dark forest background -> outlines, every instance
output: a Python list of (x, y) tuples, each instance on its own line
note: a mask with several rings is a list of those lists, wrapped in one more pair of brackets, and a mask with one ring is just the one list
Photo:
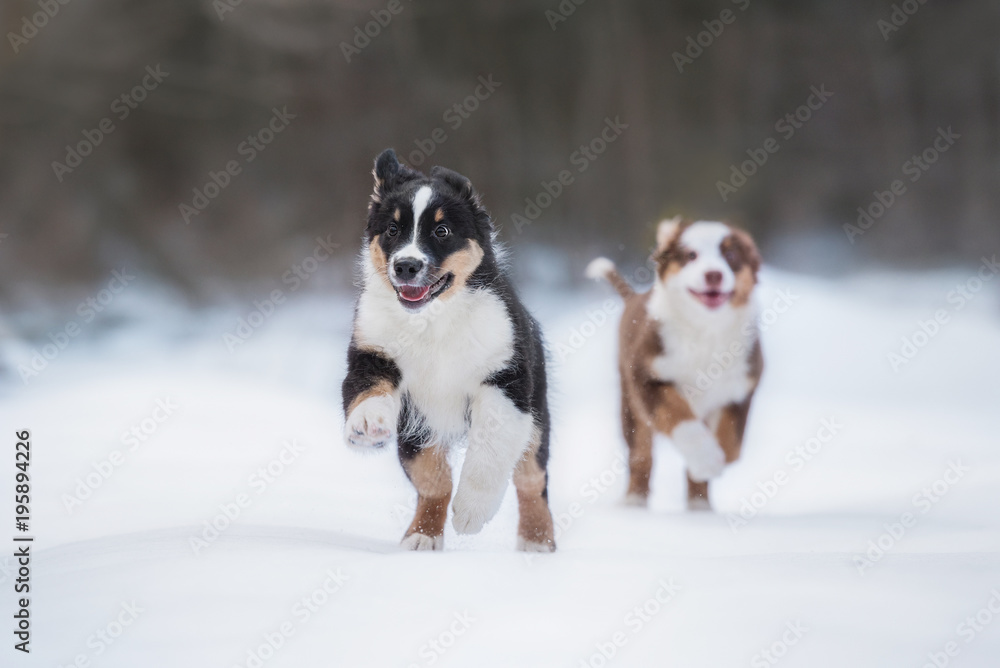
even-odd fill
[[(310, 251), (318, 234), (339, 243), (345, 261), (356, 251), (370, 189), (371, 160), (390, 145), (405, 159), (439, 127), (448, 137), (420, 167), (441, 163), (471, 177), (512, 246), (564, 250), (575, 270), (594, 251), (637, 260), (648, 246), (656, 219), (672, 213), (737, 220), (758, 235), (770, 261), (797, 269), (835, 272), (873, 264), (909, 267), (972, 262), (1000, 246), (1000, 7), (994, 0), (798, 1), (682, 2), (587, 0), (552, 28), (560, 0), (398, 0), (400, 12), (347, 63), (342, 46), (390, 3), (378, 0), (70, 0), (16, 54), (8, 36), (0, 46), (0, 234), (0, 296), (16, 301), (19, 286), (45, 291), (98, 280), (123, 261), (195, 296), (277, 274)], [(901, 175), (902, 165), (949, 126), (962, 138), (863, 236), (849, 243), (842, 227)], [(600, 134), (608, 116), (630, 127), (520, 234), (510, 218), (570, 164), (571, 153)], [(111, 104), (158, 65), (170, 75), (71, 173), (58, 180), (51, 165), (111, 113)], [(770, 136), (782, 147), (725, 203), (715, 185)], [(178, 209), (231, 160), (239, 160), (243, 172), (187, 225)], [(241, 142), (267, 125), (275, 106), (297, 116), (251, 164), (237, 152)], [(672, 58), (726, 9), (736, 18), (681, 74)], [(814, 86), (835, 94), (786, 142), (774, 124), (805, 102)], [(443, 113), (475, 92), (479, 78), (491, 76), (501, 86), (453, 130)], [(0, 12), (5, 37), (39, 10), (38, 0), (4, 0)], [(883, 35), (896, 3), (917, 9), (898, 30)]]

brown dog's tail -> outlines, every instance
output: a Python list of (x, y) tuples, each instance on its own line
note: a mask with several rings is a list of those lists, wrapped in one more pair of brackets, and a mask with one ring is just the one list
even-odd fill
[(604, 257), (600, 257), (593, 260), (588, 266), (585, 273), (587, 277), (594, 279), (603, 279), (609, 282), (622, 297), (624, 299), (628, 299), (635, 294), (634, 290), (618, 271), (614, 263), (610, 260)]

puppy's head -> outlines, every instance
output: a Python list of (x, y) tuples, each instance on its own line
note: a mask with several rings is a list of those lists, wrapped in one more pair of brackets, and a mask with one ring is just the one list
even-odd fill
[(738, 308), (746, 304), (755, 285), (761, 261), (757, 247), (748, 233), (721, 222), (700, 221), (692, 223), (674, 219), (660, 223), (657, 235), (657, 249), (655, 256), (658, 268), (658, 278), (670, 292), (676, 293), (678, 298), (688, 300), (712, 313), (726, 306)]
[(370, 205), (365, 238), (373, 267), (393, 289), (401, 306), (409, 311), (418, 311), (434, 300), (447, 297), (464, 289), (468, 280), (491, 251), (492, 224), (469, 180), (450, 170), (435, 166), (428, 177), (399, 163), (394, 150), (388, 149), (377, 157), (374, 170), (375, 186)]

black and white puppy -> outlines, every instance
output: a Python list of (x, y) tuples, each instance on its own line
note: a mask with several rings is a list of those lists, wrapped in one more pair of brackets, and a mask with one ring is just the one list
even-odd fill
[(519, 502), (518, 548), (528, 551), (554, 551), (553, 521), (547, 503), (547, 463), (549, 451), (549, 427), (544, 350), (539, 326), (519, 300), (504, 271), (491, 220), (468, 178), (438, 166), (427, 176), (400, 164), (391, 148), (377, 157), (374, 171), (375, 183), (361, 255), (362, 289), (356, 308), (343, 392), (346, 442), (358, 449), (381, 448), (395, 439), (403, 468), (418, 492), (417, 512), (401, 544), (415, 550), (443, 549), (443, 532), (452, 491), (452, 477), (447, 455), (450, 448), (465, 442), (469, 446), (452, 506), (454, 527), (459, 534), (475, 534), (497, 513), (512, 474)]

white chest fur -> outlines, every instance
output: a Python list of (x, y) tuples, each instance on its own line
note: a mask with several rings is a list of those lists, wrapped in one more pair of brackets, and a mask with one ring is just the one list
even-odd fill
[(483, 380), (506, 366), (513, 354), (513, 328), (504, 304), (496, 294), (486, 290), (463, 290), (442, 300), (435, 300), (419, 313), (409, 313), (400, 306), (394, 292), (376, 276), (367, 285), (359, 301), (355, 334), (358, 344), (381, 350), (397, 363), (402, 375), (401, 392), (406, 393), (426, 420), (426, 424), (442, 442), (454, 441), (465, 434), (470, 401), (479, 393)]
[(663, 381), (674, 382), (698, 418), (704, 419), (727, 404), (744, 400), (754, 386), (750, 376), (750, 358), (757, 336), (752, 305), (736, 308), (726, 305), (711, 313), (705, 312), (697, 305), (678, 305), (674, 296), (659, 292), (655, 288), (649, 303), (649, 314), (658, 322), (665, 353), (653, 359), (651, 369), (654, 376)]

